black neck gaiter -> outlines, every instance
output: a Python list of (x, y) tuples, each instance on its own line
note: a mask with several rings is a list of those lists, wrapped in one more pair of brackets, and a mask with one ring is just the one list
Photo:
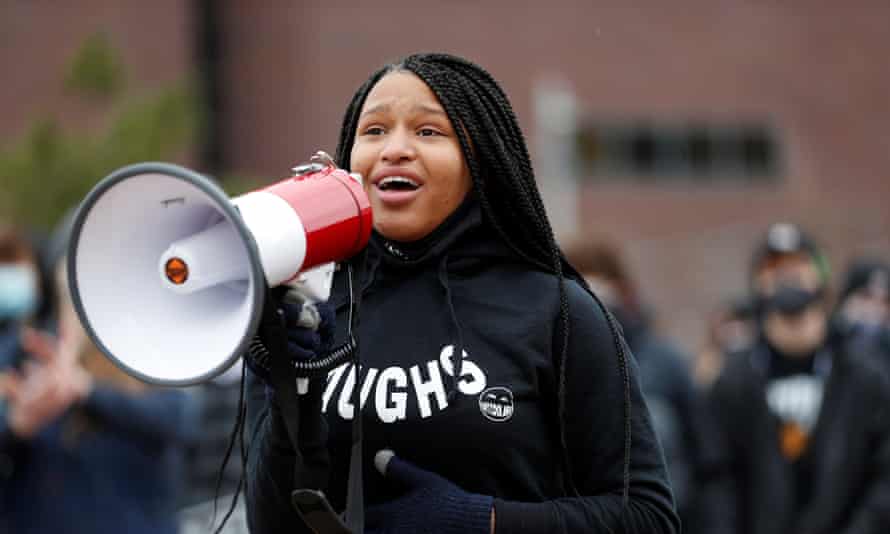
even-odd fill
[(442, 254), (458, 237), (471, 228), (477, 226), (481, 223), (481, 210), (473, 194), (469, 193), (460, 205), (437, 227), (428, 235), (416, 241), (408, 242), (397, 241), (388, 239), (375, 231), (371, 240), (385, 252), (384, 257), (397, 263), (408, 265), (418, 264)]

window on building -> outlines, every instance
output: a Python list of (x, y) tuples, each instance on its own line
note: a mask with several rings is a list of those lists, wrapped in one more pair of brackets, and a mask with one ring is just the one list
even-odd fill
[(598, 181), (633, 180), (642, 182), (661, 183), (672, 181), (715, 182), (772, 182), (781, 172), (781, 157), (778, 137), (771, 125), (758, 123), (701, 123), (667, 124), (643, 121), (606, 122), (588, 121), (578, 125), (575, 141), (577, 158), (582, 176)]

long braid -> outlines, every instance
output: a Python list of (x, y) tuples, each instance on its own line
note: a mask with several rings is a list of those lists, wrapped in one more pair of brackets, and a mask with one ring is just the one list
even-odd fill
[[(565, 415), (566, 361), (568, 349), (569, 327), (568, 319), (569, 310), (560, 256), (540, 202), (535, 206), (536, 189), (524, 180), (518, 180), (522, 191), (518, 198), (524, 211), (537, 213), (531, 220), (541, 222), (544, 236), (550, 236), (549, 242), (551, 266), (558, 276), (560, 303), (559, 329), (561, 345), (559, 347), (557, 411), (557, 433), (559, 437), (562, 453), (561, 457), (563, 465), (565, 489), (567, 494), (578, 494), (571, 478), (572, 468), (565, 431)], [(494, 160), (495, 176), (509, 176), (532, 177), (531, 168), (520, 133), (516, 130), (511, 132), (501, 127), (498, 136), (493, 137), (496, 148), (494, 153), (502, 156), (512, 149), (512, 157), (504, 157)], [(506, 123), (514, 126), (516, 122), (509, 109), (502, 106), (498, 109), (506, 110), (508, 120), (494, 121), (488, 112), (491, 100), (486, 103), (472, 91), (465, 91), (473, 109), (468, 113), (460, 114), (480, 117), (483, 123), (482, 130), (498, 131), (497, 125)], [(460, 122), (470, 130), (470, 137), (474, 139), (482, 138), (473, 121), (464, 120)], [(426, 76), (424, 70), (418, 69), (418, 73), (430, 86), (437, 87), (435, 79)], [(510, 235), (503, 231), (500, 224), (495, 225), (506, 240), (510, 241)], [(479, 176), (476, 180), (477, 190), (485, 191)], [(502, 139), (514, 140), (513, 143), (502, 143)], [(506, 168), (499, 168), (499, 163), (506, 164)], [(517, 137), (510, 134), (518, 134), (519, 143), (515, 142)], [(517, 145), (523, 149), (517, 152)], [(519, 249), (523, 256), (529, 256)], [(527, 164), (521, 169), (522, 162)]]
[[(545, 236), (549, 250), (551, 263), (558, 277), (560, 301), (561, 346), (560, 346), (558, 411), (560, 424), (559, 434), (562, 450), (566, 453), (568, 448), (564, 431), (565, 413), (566, 363), (570, 330), (568, 320), (569, 308), (562, 265), (562, 258), (556, 243), (544, 209), (543, 203), (536, 189), (521, 179), (518, 183), (523, 190), (519, 200), (532, 205), (531, 209), (539, 216), (534, 219), (540, 225), (539, 231)], [(479, 73), (483, 84), (487, 85), (487, 94), (494, 99), (494, 109), (501, 111), (501, 121), (494, 121), (508, 129), (498, 133), (505, 138), (520, 141), (509, 144), (506, 148), (514, 150), (514, 158), (507, 161), (514, 162), (522, 168), (517, 172), (514, 168), (507, 176), (533, 177), (530, 160), (524, 140), (511, 106), (498, 89), (496, 83), (487, 72), (469, 69), (469, 73)], [(568, 454), (564, 454), (564, 462), (569, 478), (569, 486), (573, 492), (578, 493), (571, 481), (571, 462)]]
[[(562, 259), (537, 191), (524, 139), (518, 127), (516, 118), (502, 93), (491, 80), (479, 75), (480, 69), (459, 63), (463, 76), (447, 76), (445, 83), (440, 84), (436, 78), (427, 74), (429, 67), (413, 69), (437, 94), (446, 109), (455, 108), (461, 120), (451, 122), (465, 126), (477, 146), (479, 157), (494, 156), (490, 164), (493, 168), (491, 174), (474, 176), (477, 190), (484, 192), (483, 207), (495, 223), (495, 227), (505, 240), (512, 245), (512, 236), (504, 230), (499, 215), (504, 212), (488, 206), (487, 186), (503, 186), (491, 177), (513, 177), (512, 183), (519, 186), (520, 211), (527, 215), (526, 219), (536, 223), (530, 228), (520, 226), (524, 243), (532, 246), (531, 255), (526, 247), (513, 246), (520, 254), (540, 266), (544, 264), (558, 276), (560, 303), (559, 329), (561, 334), (558, 367), (557, 424), (567, 493), (577, 494), (571, 475), (572, 471), (565, 431), (565, 407), (566, 365), (569, 331), (569, 310), (562, 267)], [(460, 85), (465, 99), (456, 98), (454, 85)], [(496, 132), (496, 136), (483, 136), (482, 131)], [(481, 118), (482, 124), (478, 126), (472, 117)], [(471, 109), (467, 110), (462, 100), (467, 101)], [(469, 151), (465, 150), (466, 159), (470, 161)], [(480, 143), (479, 139), (485, 139), (488, 143)], [(542, 243), (548, 250), (541, 250)]]
[[(514, 176), (520, 178), (515, 183), (522, 190), (517, 199), (520, 204), (520, 215), (526, 220), (537, 221), (526, 177), (530, 176), (517, 165), (516, 158), (509, 156), (510, 146), (510, 135), (506, 132), (493, 136), (486, 136), (484, 132), (503, 130), (503, 126), (493, 119), (489, 105), (480, 97), (471, 85), (467, 84), (464, 77), (447, 77), (441, 99), (447, 99), (448, 89), (451, 85), (451, 94), (463, 94), (469, 106), (463, 104), (462, 100), (451, 96), (451, 100), (456, 100), (452, 107), (456, 109), (459, 120), (456, 124), (462, 124), (467, 130), (477, 147), (481, 145), (477, 139), (487, 139), (490, 145), (477, 151), (477, 158), (488, 168), (482, 169), (473, 178), (483, 206), (498, 232), (519, 255), (540, 268), (550, 270), (553, 265), (539, 257), (529, 253), (528, 248), (516, 242), (512, 232), (506, 231), (500, 217), (493, 214), (502, 213), (502, 209), (491, 206), (490, 198), (501, 198), (498, 194), (489, 194), (489, 190), (496, 190), (503, 186), (487, 178), (493, 176)], [(536, 236), (528, 233), (530, 229), (520, 224), (514, 231), (519, 230), (522, 243), (534, 242)], [(435, 79), (429, 79), (428, 84), (435, 83)], [(514, 204), (513, 213), (517, 212)], [(469, 146), (469, 141), (463, 140)], [(424, 73), (420, 71), (422, 79)], [(470, 153), (468, 148), (465, 153)]]
[[(417, 54), (378, 70), (355, 94), (345, 114), (336, 156), (338, 162), (348, 169), (360, 111), (371, 89), (386, 74), (396, 71), (410, 71), (423, 80), (438, 97), (455, 130), (473, 182), (475, 192), (487, 219), (506, 244), (521, 258), (537, 268), (557, 275), (559, 296), (558, 353), (557, 426), (568, 493), (578, 494), (573, 482), (566, 433), (565, 409), (566, 379), (570, 313), (565, 278), (575, 272), (566, 261), (558, 246), (538, 189), (524, 136), (509, 100), (498, 83), (487, 71), (467, 60), (446, 54)], [(616, 345), (624, 388), (624, 476), (623, 501), (627, 502), (629, 486), (629, 467), (631, 442), (629, 374), (625, 347), (614, 319), (599, 299), (593, 296), (605, 314)]]
[[(565, 414), (566, 362), (569, 334), (569, 308), (562, 265), (562, 257), (554, 239), (552, 229), (546, 216), (542, 200), (535, 187), (525, 187), (521, 199), (531, 202), (532, 208), (540, 217), (534, 220), (541, 222), (543, 233), (546, 237), (552, 263), (558, 277), (560, 301), (560, 316), (562, 331), (560, 351), (559, 380), (558, 410), (559, 420), (562, 424), (559, 432), (562, 449), (567, 452), (567, 444), (564, 430)], [(497, 121), (509, 130), (500, 134), (520, 141), (507, 147), (518, 152), (517, 164), (522, 167), (521, 172), (509, 174), (533, 178), (533, 173), (527, 148), (511, 105), (500, 91), (492, 77), (487, 72), (472, 69), (468, 71), (478, 73), (487, 87), (489, 95), (493, 96), (495, 103), (494, 108), (502, 111), (502, 115), (506, 115), (506, 120)], [(566, 454), (565, 459), (567, 473), (571, 473), (570, 455)], [(569, 479), (570, 486), (576, 494), (577, 490)], [(524, 181), (520, 181), (520, 186), (528, 186)], [(627, 372), (623, 372), (625, 379)]]

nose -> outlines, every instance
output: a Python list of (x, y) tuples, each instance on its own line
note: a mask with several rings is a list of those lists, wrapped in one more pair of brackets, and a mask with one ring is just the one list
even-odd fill
[(416, 156), (416, 152), (410, 132), (403, 128), (398, 128), (388, 133), (386, 142), (381, 152), (380, 156), (383, 162), (391, 165), (413, 160)]

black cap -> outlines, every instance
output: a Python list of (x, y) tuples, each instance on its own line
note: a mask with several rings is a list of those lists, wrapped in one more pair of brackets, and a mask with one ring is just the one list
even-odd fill
[(881, 284), (886, 288), (890, 288), (890, 264), (881, 260), (874, 258), (856, 259), (850, 266), (846, 274), (840, 298), (841, 301), (845, 300), (851, 294), (869, 287)]
[(756, 247), (751, 266), (751, 282), (768, 258), (782, 255), (805, 254), (811, 257), (820, 273), (822, 285), (827, 287), (829, 275), (828, 264), (821, 250), (813, 239), (796, 224), (784, 222), (780, 222), (770, 226), (760, 244)]

